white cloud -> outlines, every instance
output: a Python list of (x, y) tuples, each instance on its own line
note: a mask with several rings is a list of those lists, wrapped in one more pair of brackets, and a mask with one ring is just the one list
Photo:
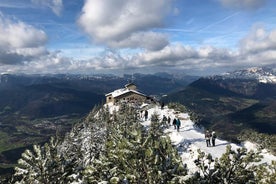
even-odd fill
[(275, 50), (276, 48), (276, 29), (271, 31), (272, 32), (268, 32), (262, 27), (253, 27), (253, 28), (249, 34), (243, 39), (240, 42), (240, 48), (242, 53), (246, 54), (251, 53), (251, 54), (256, 53), (258, 53), (271, 50)]
[(197, 68), (208, 67), (212, 68), (216, 65), (226, 64), (232, 61), (234, 54), (225, 49), (220, 49), (212, 47), (204, 47), (197, 49), (193, 48), (189, 46), (177, 45), (170, 45), (159, 51), (151, 52), (147, 52), (140, 54), (136, 59), (141, 62), (139, 63), (143, 66), (149, 65), (173, 67), (174, 68)]
[(145, 44), (137, 40), (145, 40), (144, 35), (147, 39), (149, 34), (153, 35), (153, 33), (144, 33), (153, 28), (157, 28), (162, 26), (164, 17), (169, 13), (171, 1), (147, 0), (119, 0), (115, 1), (105, 0), (86, 0), (80, 17), (78, 21), (79, 24), (83, 29), (91, 38), (94, 42), (104, 44), (113, 48), (132, 47), (145, 47), (148, 49), (156, 49), (166, 42), (166, 37), (159, 33), (154, 35), (156, 46)]
[(32, 47), (36, 47), (42, 44), (45, 44), (47, 37), (45, 33), (41, 30), (36, 29), (33, 27), (22, 22), (12, 22), (11, 20), (7, 19), (2, 15), (0, 13), (0, 48), (5, 50), (6, 49), (15, 48)]
[(0, 63), (5, 64), (11, 64), (20, 63), (24, 61), (29, 60), (43, 54), (47, 54), (47, 51), (44, 46), (47, 40), (47, 36), (44, 32), (22, 22), (18, 21), (13, 21), (6, 18), (0, 13), (0, 50), (1, 48), (0, 57)]
[(267, 0), (219, 0), (222, 5), (226, 7), (238, 9), (242, 9), (253, 10), (259, 8), (265, 4)]
[[(116, 35), (113, 39), (108, 39), (108, 43), (115, 48), (122, 48), (127, 47), (134, 48), (138, 46), (147, 49), (142, 49), (134, 50), (130, 53), (116, 50), (108, 50), (100, 56), (92, 58), (78, 59), (63, 57), (63, 53), (55, 52), (49, 53), (44, 46), (47, 40), (47, 36), (44, 32), (22, 22), (10, 20), (1, 15), (0, 18), (0, 64), (1, 62), (0, 72), (15, 72), (38, 73), (90, 73), (99, 72), (97, 73), (120, 71), (126, 72), (130, 71), (147, 72), (165, 71), (176, 72), (183, 71), (192, 74), (203, 75), (207, 72), (223, 72), (241, 67), (260, 66), (270, 64), (274, 64), (276, 59), (276, 30), (267, 31), (262, 27), (255, 26), (247, 36), (240, 41), (240, 46), (236, 51), (207, 45), (197, 48), (181, 44), (167, 44), (166, 36), (155, 32), (145, 31), (137, 31), (129, 33), (127, 38), (128, 42), (124, 39), (115, 39)], [(15, 64), (20, 63), (22, 65), (4, 65), (7, 64)]]
[(56, 15), (60, 15), (62, 11), (63, 7), (63, 3), (62, 0), (31, 0), (33, 3), (38, 5), (45, 6), (51, 9)]

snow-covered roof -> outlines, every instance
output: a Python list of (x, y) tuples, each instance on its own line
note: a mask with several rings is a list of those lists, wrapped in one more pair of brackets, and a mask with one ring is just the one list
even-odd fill
[(127, 93), (132, 92), (143, 96), (147, 96), (146, 95), (135, 90), (133, 90), (126, 88), (120, 88), (122, 89), (118, 89), (110, 93), (106, 94), (106, 96), (109, 96), (110, 95), (114, 97), (117, 97)]

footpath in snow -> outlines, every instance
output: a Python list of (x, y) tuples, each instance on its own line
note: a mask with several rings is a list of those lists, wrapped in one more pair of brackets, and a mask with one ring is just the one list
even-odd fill
[[(149, 120), (141, 122), (144, 126), (148, 126), (150, 123), (150, 119), (151, 115), (155, 113), (159, 115), (160, 119), (164, 115), (171, 118), (171, 122), (169, 127), (165, 130), (169, 135), (173, 144), (176, 145), (182, 157), (183, 163), (187, 164), (188, 169), (192, 172), (198, 169), (197, 168), (193, 161), (197, 158), (197, 150), (199, 149), (207, 154), (211, 154), (213, 158), (221, 158), (222, 154), (226, 152), (227, 145), (231, 145), (232, 149), (235, 150), (241, 147), (240, 145), (237, 145), (218, 138), (216, 140), (216, 147), (207, 147), (206, 142), (204, 136), (204, 131), (198, 128), (194, 127), (194, 123), (190, 119), (189, 115), (186, 113), (177, 113), (172, 109), (170, 109), (166, 106), (161, 110), (160, 106), (155, 106), (148, 109), (148, 114)], [(272, 160), (276, 160), (276, 157), (263, 150), (262, 153), (263, 157), (263, 162), (271, 163)], [(179, 118), (181, 122), (181, 127), (178, 133), (172, 124), (173, 118)], [(248, 142), (243, 145), (243, 146), (250, 150), (251, 149), (256, 149), (255, 145)]]

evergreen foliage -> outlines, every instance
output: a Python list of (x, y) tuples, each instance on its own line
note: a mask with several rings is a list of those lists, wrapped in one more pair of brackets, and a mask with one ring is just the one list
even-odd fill
[(176, 111), (183, 112), (187, 112), (188, 111), (186, 107), (183, 105), (179, 103), (174, 102), (170, 102), (168, 105), (168, 108), (173, 109)]
[(269, 150), (272, 154), (276, 155), (276, 135), (270, 135), (262, 133), (259, 133), (253, 130), (249, 129), (244, 131), (239, 135), (239, 139), (242, 141), (248, 141), (256, 143), (258, 145), (259, 149), (265, 149)]
[(215, 183), (250, 183), (271, 184), (276, 182), (276, 162), (272, 162), (272, 165), (262, 164), (254, 164), (262, 159), (259, 154), (245, 149), (239, 149), (235, 151), (228, 147), (226, 153), (219, 159), (213, 159), (211, 155), (207, 155), (199, 150), (199, 157), (195, 162), (200, 170), (187, 180), (187, 170), (182, 161), (177, 151), (173, 146), (169, 138), (164, 132), (164, 126), (158, 114), (154, 114), (150, 117), (151, 121), (150, 126), (142, 126), (140, 122), (135, 108), (126, 104), (121, 104), (120, 109), (111, 113), (108, 108), (93, 109), (91, 113), (81, 122), (75, 125), (62, 141), (53, 138), (43, 146), (35, 145), (33, 150), (26, 150), (19, 161), (12, 179), (11, 183), (26, 184), (32, 183), (53, 184), (57, 183), (61, 184), (80, 183), (89, 184), (100, 183), (125, 184), (129, 183), (142, 184), (191, 183), (189, 184), (200, 183), (204, 184)]
[(257, 167), (256, 172), (256, 177), (259, 184), (275, 184), (276, 182), (276, 162), (274, 159), (270, 165), (266, 164), (260, 165), (261, 166)]
[(186, 171), (178, 154), (175, 148), (172, 147), (169, 137), (164, 135), (160, 121), (156, 114), (151, 118), (152, 120), (151, 126), (147, 129), (138, 122), (136, 114), (133, 108), (124, 106), (119, 113), (113, 113), (114, 120), (109, 127), (109, 132), (106, 144), (106, 149), (100, 158), (90, 166), (87, 167), (84, 173), (86, 183), (98, 183), (104, 181), (110, 183), (153, 183), (164, 183), (177, 182), (180, 176), (186, 175)]
[[(232, 150), (230, 145), (228, 146), (226, 151), (220, 159), (213, 160), (211, 155), (207, 155), (199, 150), (198, 151), (199, 155), (197, 160), (195, 162), (199, 169), (199, 172), (195, 173), (195, 175), (186, 182), (189, 183), (200, 183), (204, 184), (217, 183), (223, 183), (232, 184), (237, 183), (241, 184), (258, 183), (262, 183), (263, 179), (262, 174), (270, 175), (273, 170), (268, 169), (267, 165), (258, 163), (262, 157), (258, 152), (251, 151), (247, 151), (245, 148), (237, 149), (237, 151)], [(268, 176), (266, 181), (271, 181), (275, 179), (275, 176), (272, 177)], [(275, 174), (275, 168), (274, 171)]]
[(57, 154), (58, 150), (57, 151), (58, 141), (55, 139), (51, 138), (51, 140), (43, 146), (35, 145), (33, 147), (33, 151), (27, 150), (22, 154), (22, 158), (18, 160), (18, 165), (15, 169), (15, 173), (14, 175), (13, 182), (22, 184), (39, 183), (43, 184), (54, 183), (65, 183), (66, 179), (66, 175), (64, 174), (65, 166), (66, 165), (62, 164), (65, 160)]

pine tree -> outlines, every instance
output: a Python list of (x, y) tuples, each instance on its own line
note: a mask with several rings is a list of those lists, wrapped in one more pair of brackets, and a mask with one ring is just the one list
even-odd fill
[(255, 172), (257, 180), (259, 184), (275, 184), (276, 182), (276, 161), (272, 161), (271, 164), (263, 163), (265, 164), (258, 165), (260, 166), (256, 168), (256, 172)]
[(105, 182), (118, 183), (164, 183), (176, 182), (179, 178), (178, 177), (186, 174), (181, 160), (176, 151), (172, 146), (169, 137), (165, 136), (162, 130), (161, 122), (157, 116), (150, 118), (153, 120), (149, 129), (148, 130), (140, 124), (137, 120), (135, 109), (125, 106), (117, 113), (113, 113), (113, 121), (107, 126), (109, 127), (107, 140), (105, 148), (106, 149), (102, 156), (90, 166), (86, 168), (84, 174), (86, 182), (91, 183)]
[(159, 118), (157, 114), (153, 114), (151, 118), (151, 124), (149, 129), (147, 133), (146, 139), (143, 144), (145, 149), (145, 163), (146, 183), (172, 183), (179, 182), (181, 176), (186, 175), (186, 171), (183, 164), (181, 159), (178, 154), (176, 149), (173, 147), (169, 137), (164, 134), (162, 125)]
[(15, 183), (62, 183), (66, 183), (81, 182), (83, 169), (94, 161), (94, 159), (99, 157), (100, 153), (103, 149), (105, 134), (106, 131), (105, 126), (101, 121), (105, 118), (106, 113), (99, 113), (94, 108), (85, 120), (77, 124), (72, 128), (71, 132), (67, 134), (62, 143), (57, 140), (52, 138), (49, 143), (47, 143), (43, 146), (34, 145), (33, 151), (27, 150), (22, 154), (22, 158), (18, 162), (18, 166), (14, 169), (16, 170), (12, 182)]
[(240, 148), (235, 151), (231, 149), (231, 146), (228, 146), (226, 151), (220, 159), (213, 160), (212, 156), (210, 154), (206, 155), (205, 153), (198, 150), (199, 154), (198, 159), (194, 161), (198, 167), (200, 171), (196, 173), (187, 183), (200, 183), (204, 184), (215, 183), (224, 183), (231, 184), (238, 183), (243, 184), (254, 183), (258, 183), (259, 180), (254, 173), (255, 173), (260, 165), (255, 164), (260, 161), (262, 157), (258, 152), (248, 151), (244, 148)]
[(82, 180), (82, 173), (85, 168), (93, 162), (100, 157), (101, 153), (104, 149), (104, 146), (106, 134), (106, 122), (109, 117), (105, 108), (100, 109), (94, 108), (89, 114), (84, 121), (82, 121), (74, 126), (69, 134), (67, 134), (63, 142), (59, 148), (60, 152), (66, 160), (67, 165), (71, 165), (71, 169), (67, 171), (73, 176), (75, 180)]
[(57, 154), (58, 150), (57, 149), (58, 143), (57, 139), (51, 138), (51, 140), (43, 146), (35, 145), (33, 147), (33, 151), (27, 150), (22, 154), (22, 158), (18, 160), (18, 165), (15, 169), (15, 173), (14, 175), (13, 182), (22, 184), (37, 183), (47, 184), (52, 183), (63, 183), (64, 179), (64, 167), (59, 163), (62, 163), (62, 159), (59, 154)]

